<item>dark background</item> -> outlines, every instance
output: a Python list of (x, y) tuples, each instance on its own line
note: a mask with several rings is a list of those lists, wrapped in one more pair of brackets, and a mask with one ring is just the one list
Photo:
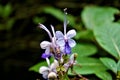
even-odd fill
[[(6, 30), (4, 29), (0, 30), (0, 71), (1, 75), (0, 76), (0, 80), (31, 80), (42, 79), (40, 74), (30, 71), (28, 71), (29, 68), (39, 62), (43, 60), (42, 58), (41, 60), (41, 53), (44, 51), (40, 49), (39, 43), (42, 41), (46, 39), (49, 40), (47, 37), (49, 36), (42, 30), (38, 28), (36, 23), (32, 21), (35, 16), (42, 17), (43, 17), (47, 20), (43, 23), (47, 26), (49, 26), (51, 24), (55, 25), (55, 26), (59, 24), (59, 25), (63, 23), (59, 21), (59, 20), (52, 16), (48, 14), (43, 13), (42, 10), (43, 7), (50, 6), (63, 10), (64, 8), (68, 8), (68, 13), (77, 17), (78, 16), (80, 16), (80, 14), (83, 8), (88, 5), (108, 6), (110, 6), (115, 7), (119, 9), (120, 9), (120, 1), (118, 0), (63, 0), (65, 1), (61, 0), (0, 0), (0, 5), (4, 6), (9, 3), (10, 3), (12, 7), (12, 11), (8, 18), (9, 19), (2, 19), (4, 18), (0, 17), (0, 23), (4, 24), (1, 26), (0, 27), (4, 27), (5, 24), (6, 26), (6, 21), (7, 21), (11, 18), (15, 19), (15, 21), (10, 30)], [(94, 77), (93, 79), (91, 80), (99, 80), (96, 76), (94, 75), (88, 75), (87, 77), (91, 78)], [(96, 77), (96, 79), (94, 79), (95, 77)]]

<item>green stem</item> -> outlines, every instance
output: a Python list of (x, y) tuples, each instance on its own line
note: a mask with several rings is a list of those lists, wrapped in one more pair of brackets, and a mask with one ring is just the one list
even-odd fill
[(60, 71), (58, 77), (59, 75), (59, 80), (70, 80), (67, 74), (62, 71)]
[(64, 74), (61, 78), (60, 80), (70, 80), (68, 76), (66, 75), (68, 74)]

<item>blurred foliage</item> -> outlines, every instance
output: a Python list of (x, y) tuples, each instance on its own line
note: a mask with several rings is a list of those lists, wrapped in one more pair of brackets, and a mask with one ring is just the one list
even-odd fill
[[(79, 43), (79, 38), (80, 39), (86, 39), (91, 41), (91, 42), (86, 45), (87, 44), (83, 44), (84, 42), (80, 42), (81, 44), (77, 43), (76, 47), (72, 49), (73, 53), (78, 53), (77, 63), (81, 66), (76, 65), (74, 68), (75, 72), (78, 72), (76, 73), (86, 75), (90, 74), (94, 74), (98, 77), (104, 80), (112, 80), (113, 78), (111, 74), (112, 73), (107, 72), (107, 70), (111, 70), (117, 75), (115, 76), (120, 76), (116, 73), (119, 71), (119, 61), (118, 63), (118, 67), (117, 64), (112, 58), (104, 58), (104, 56), (97, 56), (102, 58), (98, 59), (95, 58), (90, 56), (91, 55), (95, 55), (95, 53), (100, 53), (96, 50), (99, 49), (99, 46), (94, 46), (90, 44), (92, 42), (93, 42), (98, 45), (100, 45), (103, 49), (102, 48), (103, 52), (105, 50), (109, 52), (105, 52), (111, 55), (117, 59), (119, 60), (120, 48), (119, 44), (120, 42), (120, 37), (118, 35), (120, 32), (120, 24), (117, 22), (113, 22), (114, 20), (114, 14), (119, 13), (119, 10), (115, 9), (117, 8), (107, 7), (102, 7), (92, 6), (88, 6), (83, 9), (81, 16), (86, 28), (86, 30), (84, 30), (84, 27), (82, 31), (78, 31), (77, 37), (76, 38)], [(33, 69), (31, 66), (32, 70), (36, 70), (35, 66), (39, 66), (37, 65), (35, 65)], [(55, 15), (56, 17), (55, 13), (53, 14), (52, 12), (52, 15)], [(52, 10), (48, 12), (50, 12), (50, 15)], [(71, 74), (72, 76), (72, 73), (68, 73)], [(61, 15), (63, 14), (58, 14)], [(40, 63), (39, 65), (41, 66)], [(54, 12), (54, 10), (52, 11)], [(102, 73), (103, 71), (103, 75)]]
[(0, 5), (0, 13), (1, 21), (0, 26), (0, 30), (10, 30), (12, 28), (15, 21), (14, 19), (10, 17), (10, 16), (12, 12), (12, 8), (11, 4), (7, 4), (4, 6)]
[[(119, 20), (120, 16), (119, 15), (120, 4), (119, 0), (108, 0), (110, 1), (102, 0), (95, 1), (93, 0), (69, 0), (71, 1), (65, 0), (66, 1), (58, 0), (60, 1), (54, 0), (51, 1), (47, 0), (24, 0), (17, 1), (11, 0), (7, 1), (5, 0), (1, 0), (0, 3), (0, 57), (0, 70), (3, 74), (4, 79), (20, 80), (27, 79), (32, 80), (40, 77), (35, 75), (34, 78), (28, 72), (27, 72), (29, 67), (30, 68), (30, 72), (33, 70), (38, 71), (39, 66), (42, 66), (42, 64), (47, 64), (44, 62), (42, 62), (41, 55), (42, 51), (39, 46), (39, 44), (42, 40), (47, 39), (48, 39), (46, 34), (44, 34), (44, 31), (40, 30), (37, 26), (38, 23), (44, 23), (48, 27), (51, 23), (52, 24), (58, 29), (62, 29), (64, 16), (63, 10), (64, 8), (68, 8), (68, 15), (67, 19), (69, 20), (68, 28), (72, 28), (76, 29), (77, 33), (76, 38), (75, 36), (76, 41), (78, 44), (73, 50), (73, 52), (77, 52), (79, 54), (77, 59), (81, 66), (82, 67), (78, 66), (75, 67), (76, 71), (77, 72), (88, 77), (92, 80), (93, 79), (107, 80), (111, 80), (115, 78), (115, 75), (119, 75), (116, 72), (114, 75), (114, 68), (116, 69), (117, 67), (117, 72), (119, 72), (120, 68), (119, 54), (120, 44), (119, 46), (120, 41), (118, 36), (120, 32), (119, 25), (120, 27)], [(37, 67), (31, 68), (31, 66), (35, 65), (38, 62)], [(116, 65), (118, 66), (116, 67), (112, 68), (111, 64)], [(95, 73), (94, 78), (90, 76)], [(110, 64), (109, 59), (111, 60), (112, 58), (112, 62)], [(113, 71), (109, 73), (108, 70), (109, 70)], [(69, 75), (72, 75), (71, 71)], [(114, 16), (116, 13), (116, 17)], [(27, 73), (23, 72), (26, 71)], [(96, 5), (98, 6), (93, 6)], [(96, 7), (99, 6), (101, 7)]]

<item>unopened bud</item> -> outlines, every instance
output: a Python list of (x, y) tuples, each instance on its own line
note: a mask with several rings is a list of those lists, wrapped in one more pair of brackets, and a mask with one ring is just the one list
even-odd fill
[(78, 55), (77, 53), (74, 53), (74, 58), (76, 59)]
[(57, 78), (57, 74), (54, 72), (50, 72), (48, 75), (48, 79), (53, 79)]

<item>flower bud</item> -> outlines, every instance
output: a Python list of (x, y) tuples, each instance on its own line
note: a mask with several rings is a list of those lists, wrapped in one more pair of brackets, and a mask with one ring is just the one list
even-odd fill
[(50, 72), (48, 75), (48, 79), (53, 79), (57, 78), (57, 74), (54, 72)]
[(77, 53), (74, 53), (74, 57), (75, 59), (79, 56), (78, 55)]

